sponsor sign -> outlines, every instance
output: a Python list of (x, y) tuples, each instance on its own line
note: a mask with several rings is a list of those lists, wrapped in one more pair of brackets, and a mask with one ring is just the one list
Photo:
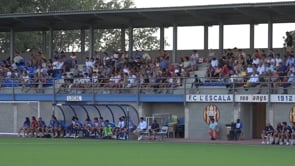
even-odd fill
[(295, 95), (291, 95), (283, 94), (281, 95), (271, 95), (271, 102), (285, 102), (289, 103), (287, 102), (293, 102), (291, 103), (295, 102)]
[(201, 95), (197, 94), (199, 95), (187, 95), (186, 97), (186, 101), (189, 102), (233, 102), (233, 95), (217, 95), (213, 94), (207, 95)]
[(268, 102), (269, 98), (268, 95), (259, 95), (261, 94), (253, 95), (238, 95), (238, 93), (235, 97), (235, 102)]
[(82, 96), (67, 96), (66, 99), (68, 101), (82, 101)]

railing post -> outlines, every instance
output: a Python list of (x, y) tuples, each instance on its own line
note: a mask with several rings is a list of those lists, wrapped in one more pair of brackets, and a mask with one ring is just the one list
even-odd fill
[(95, 98), (94, 85), (95, 85), (93, 80), (91, 81), (92, 91), (92, 99), (93, 105), (95, 102)]
[(15, 95), (16, 97), (15, 92), (15, 87), (14, 86), (15, 82), (14, 84), (15, 79), (12, 79), (12, 86), (11, 84), (12, 88), (13, 93), (12, 91), (13, 97), (14, 102), (16, 100)]
[(137, 105), (139, 105), (140, 101), (140, 85), (139, 87), (140, 82), (137, 81)]
[(56, 103), (56, 89), (55, 91), (56, 83), (56, 78), (53, 78), (53, 103)]
[[(186, 84), (187, 82), (187, 77), (184, 77), (184, 85), (183, 83), (184, 89), (184, 95), (186, 96), (187, 92)], [(185, 98), (186, 98), (186, 97), (185, 97)]]

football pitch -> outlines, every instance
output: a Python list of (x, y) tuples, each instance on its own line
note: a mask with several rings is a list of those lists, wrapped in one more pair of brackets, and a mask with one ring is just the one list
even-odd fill
[(0, 162), (1, 166), (32, 166), (36, 165), (45, 166), (131, 166), (194, 166), (202, 165), (211, 166), (257, 166), (265, 165), (269, 166), (288, 165), (294, 162), (295, 146), (265, 145), (251, 145), (229, 144), (189, 143), (156, 142), (140, 141), (133, 141), (99, 140), (85, 139), (56, 139), (34, 138), (0, 138)]

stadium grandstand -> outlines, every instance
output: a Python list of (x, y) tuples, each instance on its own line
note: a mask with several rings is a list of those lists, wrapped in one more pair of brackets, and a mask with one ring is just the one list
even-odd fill
[[(10, 54), (2, 57), (0, 61), (0, 114), (0, 133), (5, 134), (16, 134), (26, 117), (42, 117), (47, 125), (55, 116), (60, 124), (66, 125), (79, 119), (85, 126), (79, 126), (85, 129), (90, 120), (101, 117), (113, 124), (115, 129), (123, 117), (136, 124), (140, 123), (140, 117), (145, 117), (149, 127), (156, 118), (161, 126), (168, 126), (165, 137), (183, 137), (187, 139), (209, 139), (208, 132), (210, 120), (214, 119), (218, 124), (218, 139), (227, 139), (231, 136), (230, 129), (231, 125), (239, 118), (242, 123), (239, 139), (259, 138), (267, 121), (273, 125), (283, 122), (295, 123), (295, 62), (292, 36), (286, 33), (286, 48), (272, 48), (272, 27), (274, 23), (286, 23), (295, 22), (295, 2), (238, 4), (178, 7), (90, 11), (75, 11), (23, 14), (10, 14), (0, 15), (0, 31), (10, 33), (11, 40), (10, 47)], [(53, 31), (63, 30), (88, 29), (90, 46), (87, 53), (84, 49), (79, 52), (59, 52), (53, 50)], [(130, 41), (126, 52), (125, 45), (112, 52), (96, 52), (93, 47), (93, 29), (120, 28), (123, 34), (128, 28)], [(42, 31), (49, 34), (48, 48), (28, 55), (14, 50), (14, 44), (15, 33), (23, 31)], [(177, 26), (204, 26), (204, 40), (205, 45), (203, 50), (177, 50)], [(250, 24), (250, 49), (235, 48), (223, 49), (223, 25)], [(143, 27), (160, 27), (160, 50), (133, 50), (132, 29)], [(254, 48), (254, 24), (268, 23), (268, 48)], [(219, 25), (219, 50), (208, 50), (208, 25)], [(164, 50), (164, 27), (173, 27), (173, 50)], [(74, 128), (70, 131), (76, 131), (81, 128)], [(123, 44), (126, 38), (121, 38)], [(88, 135), (83, 131), (83, 136)]]

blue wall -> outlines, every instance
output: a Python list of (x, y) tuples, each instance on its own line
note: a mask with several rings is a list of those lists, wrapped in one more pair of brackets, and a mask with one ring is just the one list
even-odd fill
[(109, 102), (113, 101), (120, 102), (184, 102), (185, 100), (185, 95), (163, 94), (154, 94), (156, 95), (148, 94), (138, 94), (140, 95), (134, 94), (101, 94), (97, 95), (87, 94), (55, 94), (57, 95), (49, 94), (0, 94), (0, 100), (3, 101), (52, 101), (56, 102), (69, 101), (66, 97), (73, 96), (78, 96), (82, 98), (82, 101), (89, 102), (93, 101), (104, 102)]

